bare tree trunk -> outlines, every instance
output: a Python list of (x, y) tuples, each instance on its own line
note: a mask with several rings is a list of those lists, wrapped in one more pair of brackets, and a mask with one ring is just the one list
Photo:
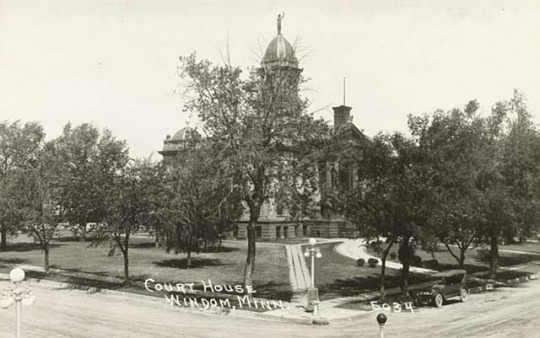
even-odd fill
[(43, 246), (44, 256), (44, 269), (46, 274), (50, 273), (49, 272), (50, 267), (49, 256), (49, 246), (50, 245), (46, 244)]
[(129, 261), (128, 250), (126, 247), (125, 252), (123, 252), (124, 264), (124, 283), (127, 284), (129, 283)]
[(408, 261), (401, 263), (403, 264), (402, 277), (402, 283), (401, 287), (402, 289), (402, 293), (404, 296), (408, 296), (409, 295), (408, 284), (408, 279), (410, 267), (410, 262)]
[(158, 225), (155, 225), (154, 228), (155, 244), (155, 248), (159, 248), (160, 246), (159, 240), (159, 236), (158, 231), (159, 233), (159, 229)]
[(399, 253), (399, 259), (402, 264), (401, 285), (402, 294), (405, 296), (409, 296), (408, 289), (408, 279), (410, 267), (410, 263), (413, 255), (410, 245), (410, 237), (406, 235), (403, 239), (400, 245)]
[(2, 251), (6, 251), (7, 249), (7, 229), (6, 225), (3, 225), (2, 224), (0, 234), (1, 232), (0, 249)]
[(458, 266), (460, 269), (463, 269), (464, 265), (465, 257), (465, 253), (467, 249), (465, 248), (464, 248), (460, 250), (460, 255), (459, 259)]
[(125, 235), (123, 246), (123, 248), (121, 248), (124, 259), (124, 282), (125, 286), (130, 284), (129, 265), (129, 242), (130, 232), (126, 231), (124, 235)]
[(489, 278), (493, 278), (492, 279), (496, 278), (497, 274), (498, 264), (499, 255), (498, 248), (498, 238), (497, 234), (492, 233), (490, 237), (491, 258), (490, 261), (490, 271)]
[(187, 269), (190, 269), (191, 267), (191, 249), (189, 246), (187, 249), (187, 260), (186, 265)]
[[(251, 217), (247, 228), (248, 248), (246, 263), (244, 277), (244, 287), (252, 286), (252, 278), (255, 266), (256, 246), (256, 240), (255, 227), (257, 222), (255, 217)], [(250, 294), (248, 296), (252, 297)]]
[(380, 285), (380, 302), (384, 304), (385, 298), (385, 276), (386, 260), (390, 250), (394, 242), (390, 242), (389, 246), (384, 250), (383, 251), (381, 259), (381, 264)]

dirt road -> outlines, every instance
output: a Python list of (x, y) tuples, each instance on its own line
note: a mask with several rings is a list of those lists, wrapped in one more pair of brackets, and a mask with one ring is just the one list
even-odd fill
[[(187, 313), (166, 304), (137, 300), (120, 296), (87, 293), (82, 291), (61, 289), (48, 285), (33, 285), (37, 299), (32, 306), (23, 308), (23, 333), (25, 337), (39, 338), (44, 337), (65, 337), (76, 338), (99, 337), (156, 337), (250, 337), (284, 338), (290, 337), (378, 337), (379, 332), (374, 313), (352, 323), (334, 324), (324, 327), (267, 321), (254, 318), (244, 318), (204, 313)], [(413, 338), (430, 337), (484, 337), (512, 338), (525, 337), (529, 338), (540, 337), (540, 330), (536, 319), (540, 317), (540, 281), (533, 281), (518, 289), (501, 289), (497, 291), (471, 296), (469, 302), (451, 304), (440, 309), (424, 308), (415, 313), (388, 313), (388, 322), (385, 328), (385, 337)], [(14, 337), (14, 307), (0, 311), (0, 337)], [(0, 287), (5, 287), (8, 282), (0, 281)]]

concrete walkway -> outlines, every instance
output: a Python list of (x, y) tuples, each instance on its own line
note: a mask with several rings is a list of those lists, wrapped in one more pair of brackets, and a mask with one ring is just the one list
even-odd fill
[[(362, 258), (367, 262), (369, 259), (373, 258), (378, 261), (377, 265), (381, 265), (381, 260), (378, 258), (369, 254), (366, 248), (367, 241), (364, 239), (357, 239), (353, 240), (347, 239), (340, 245), (336, 247), (336, 251), (340, 254), (351, 258), (355, 260)], [(416, 267), (411, 266), (410, 269), (411, 272), (417, 273), (430, 274), (435, 273), (438, 271)], [(386, 267), (399, 270), (403, 267), (401, 263), (386, 261)]]
[(286, 245), (286, 250), (289, 269), (289, 275), (292, 289), (294, 294), (300, 291), (305, 291), (307, 287), (311, 285), (311, 279), (309, 273), (302, 250), (301, 244), (296, 244), (294, 245)]
[[(308, 245), (306, 242), (302, 244), (285, 244), (288, 264), (289, 268), (289, 277), (293, 293), (304, 292), (311, 286), (311, 277), (304, 254), (303, 246)], [(317, 244), (338, 243), (345, 241), (347, 240), (344, 239), (319, 239)]]

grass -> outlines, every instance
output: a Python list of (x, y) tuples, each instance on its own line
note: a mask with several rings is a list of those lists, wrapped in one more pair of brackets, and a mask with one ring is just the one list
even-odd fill
[(498, 250), (507, 250), (520, 251), (534, 253), (538, 253), (540, 256), (540, 242), (526, 242), (528, 243), (519, 244), (519, 243), (508, 245), (501, 245)]
[[(149, 293), (141, 286), (144, 279), (151, 278), (160, 283), (194, 283), (202, 290), (201, 281), (211, 280), (213, 284), (237, 285), (243, 283), (243, 279), (247, 245), (242, 242), (227, 242), (222, 252), (192, 253), (192, 268), (186, 269), (186, 254), (167, 254), (163, 249), (154, 247), (153, 239), (145, 236), (132, 237), (129, 251), (130, 267), (130, 274), (135, 286), (123, 286), (113, 282), (53, 274), (46, 278), (61, 281), (138, 293)], [(53, 242), (50, 253), (50, 263), (52, 268), (88, 273), (98, 276), (123, 278), (123, 255), (108, 256), (108, 246), (90, 247), (88, 242), (81, 242), (68, 237), (63, 237)], [(285, 248), (281, 246), (258, 246), (253, 283), (257, 297), (289, 301), (292, 297)], [(23, 264), (43, 266), (44, 255), (38, 246), (29, 239), (21, 236), (13, 243), (9, 243), (7, 251), (0, 253), (0, 263), (6, 273), (12, 265)], [(43, 277), (43, 273), (30, 272), (29, 277)]]
[[(505, 252), (501, 250), (508, 250), (532, 252), (536, 250), (540, 251), (540, 244), (536, 243), (528, 243), (523, 245), (524, 250), (520, 250), (521, 245), (500, 246), (499, 259), (499, 267), (509, 267), (540, 260), (540, 255), (521, 254), (515, 253)], [(457, 269), (458, 265), (456, 259), (452, 256), (444, 245), (439, 245), (438, 251), (433, 256), (429, 253), (421, 249), (417, 249), (415, 255), (420, 256), (423, 261), (435, 259), (438, 261), (438, 266), (432, 268), (441, 271), (453, 269)], [(466, 251), (465, 256), (464, 269), (471, 273), (476, 272), (485, 271), (489, 269), (489, 262), (481, 261), (477, 258), (478, 252), (476, 249), (472, 248)], [(370, 247), (367, 251), (374, 256), (378, 257), (378, 254)], [(397, 254), (398, 246), (393, 246), (391, 251)], [(398, 260), (388, 258), (389, 261), (399, 262)], [(454, 253), (458, 255), (459, 251), (456, 247)]]
[[(321, 249), (322, 258), (316, 260), (316, 276), (315, 283), (319, 289), (319, 293), (321, 300), (326, 300), (334, 298), (353, 296), (368, 292), (376, 291), (379, 288), (380, 266), (371, 268), (370, 266), (358, 267), (355, 260), (341, 255), (335, 251), (336, 243), (320, 244), (317, 246)], [(399, 286), (400, 280), (400, 271), (386, 267), (386, 280), (385, 287), (390, 288)], [(411, 273), (409, 279), (409, 283), (417, 283), (425, 281), (426, 277), (420, 274)], [(309, 263), (307, 268), (311, 269)]]

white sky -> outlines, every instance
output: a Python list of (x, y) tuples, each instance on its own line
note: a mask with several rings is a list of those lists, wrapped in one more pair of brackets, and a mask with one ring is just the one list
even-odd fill
[(540, 110), (540, 1), (418, 1), (353, 0), (349, 1), (202, 1), (170, 0), (108, 1), (86, 0), (44, 1), (0, 0), (0, 120), (41, 121), (49, 137), (56, 137), (65, 123), (91, 122), (100, 128), (108, 127), (119, 139), (127, 139), (132, 156), (146, 156), (161, 149), (164, 138), (187, 124), (190, 116), (182, 112), (182, 98), (178, 93), (180, 81), (176, 73), (178, 57), (196, 51), (200, 57), (219, 63), (228, 43), (232, 62), (246, 69), (257, 65), (266, 45), (276, 34), (277, 13), (285, 12), (282, 34), (292, 43), (298, 41), (304, 75), (312, 79), (305, 94), (312, 101), (311, 112), (326, 107), (320, 114), (331, 121), (331, 107), (342, 103), (342, 78), (347, 77), (347, 105), (351, 106), (355, 124), (371, 136), (379, 131), (406, 130), (406, 115), (460, 107), (475, 97), (486, 112), (496, 101), (508, 98), (515, 87), (527, 95), (529, 107), (536, 116)]

